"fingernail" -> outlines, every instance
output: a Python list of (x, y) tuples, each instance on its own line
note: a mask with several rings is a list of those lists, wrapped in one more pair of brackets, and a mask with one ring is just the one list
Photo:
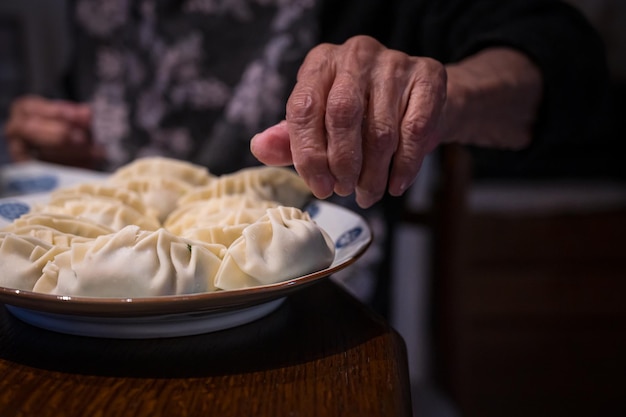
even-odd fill
[(368, 208), (372, 206), (374, 202), (369, 198), (361, 196), (362, 195), (357, 194), (356, 199), (357, 205), (362, 208), (364, 209)]
[(359, 187), (357, 187), (355, 191), (356, 195), (355, 199), (360, 208), (368, 208), (374, 205), (378, 201), (382, 198), (382, 195), (375, 193), (369, 191)]
[(256, 157), (258, 157), (257, 152), (258, 154), (257, 148), (256, 150), (257, 145), (255, 144), (255, 140), (259, 135), (260, 134), (255, 134), (250, 140), (249, 144), (249, 148), (252, 154)]
[(317, 175), (312, 178), (310, 186), (314, 195), (319, 198), (326, 198), (332, 195), (335, 184), (333, 179), (326, 175)]
[(351, 194), (355, 191), (355, 185), (351, 183), (345, 182), (341, 182), (343, 183), (338, 183), (335, 187), (335, 191), (338, 195), (343, 196), (347, 196)]
[(250, 144), (252, 147), (252, 144), (259, 135), (258, 133), (254, 135), (250, 140)]
[(389, 193), (393, 196), (400, 196), (410, 187), (411, 183), (406, 181), (398, 182), (396, 181), (392, 184), (390, 184), (389, 189)]

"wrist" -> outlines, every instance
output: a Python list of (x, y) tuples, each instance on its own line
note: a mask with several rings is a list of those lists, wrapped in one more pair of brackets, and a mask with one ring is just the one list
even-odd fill
[(447, 65), (447, 97), (440, 123), (440, 138), (442, 143), (457, 143), (495, 148), (512, 149), (522, 149), (530, 144), (538, 107), (541, 99), (542, 83), (540, 71), (528, 57), (519, 51), (509, 48), (491, 48), (478, 53), (460, 62)]

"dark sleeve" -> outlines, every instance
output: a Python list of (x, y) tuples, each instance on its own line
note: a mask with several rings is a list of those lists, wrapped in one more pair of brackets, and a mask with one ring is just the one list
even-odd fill
[(591, 140), (591, 122), (605, 95), (608, 82), (608, 73), (603, 42), (599, 35), (579, 11), (566, 3), (555, 0), (422, 0), (400, 0), (380, 6), (380, 2), (373, 2), (387, 11), (373, 10), (374, 18), (362, 19), (375, 28), (369, 29), (363, 26), (363, 31), (369, 31), (389, 47), (402, 50), (412, 55), (432, 57), (444, 63), (456, 62), (482, 49), (493, 46), (509, 46), (524, 52), (537, 64), (543, 76), (544, 92), (532, 146), (523, 152), (477, 150), (477, 154), (487, 160), (497, 160), (510, 167), (524, 164), (577, 142)]
[(424, 36), (422, 45), (427, 54), (438, 57), (445, 62), (456, 61), (487, 47), (503, 45), (515, 48), (525, 53), (538, 65), (543, 77), (543, 98), (535, 128), (532, 146), (523, 152), (513, 152), (478, 149), (473, 150), (479, 170), (505, 175), (559, 175), (558, 163), (566, 153), (571, 153), (573, 149), (594, 148), (594, 124), (604, 100), (608, 83), (608, 73), (603, 43), (599, 35), (579, 11), (568, 4), (559, 1), (537, 0), (521, 0), (517, 1), (459, 1), (457, 6), (448, 8), (442, 6), (442, 2), (434, 2), (433, 10), (424, 21)]
[(55, 95), (59, 98), (75, 101), (82, 101), (85, 97), (80, 97), (76, 90), (76, 81), (78, 74), (76, 64), (78, 60), (76, 46), (76, 40), (77, 36), (75, 18), (75, 1), (71, 0), (62, 2), (65, 6), (64, 12), (65, 18), (65, 26), (67, 45), (67, 53), (64, 60), (63, 70), (58, 80), (58, 90)]

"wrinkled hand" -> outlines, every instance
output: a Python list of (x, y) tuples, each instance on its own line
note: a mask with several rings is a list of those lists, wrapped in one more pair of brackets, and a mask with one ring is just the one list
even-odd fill
[(91, 111), (88, 105), (59, 100), (51, 100), (35, 96), (25, 96), (15, 100), (12, 104), (9, 119), (5, 127), (5, 135), (7, 139), (9, 153), (14, 161), (22, 161), (37, 158), (45, 161), (68, 165), (90, 167), (94, 161), (100, 157), (100, 153), (92, 144), (90, 138)]
[(425, 156), (439, 144), (437, 130), (442, 109), (446, 99), (446, 71), (442, 64), (430, 58), (412, 57), (398, 51), (388, 49), (371, 37), (357, 36), (340, 45), (323, 44), (310, 51), (299, 71), (297, 82), (287, 103), (286, 120), (255, 136), (251, 142), (251, 151), (262, 162), (269, 165), (293, 165), (318, 198), (328, 198), (333, 192), (343, 196), (356, 193), (356, 201), (362, 207), (369, 207), (382, 198), (386, 190), (392, 195), (397, 196), (405, 192), (417, 175)]

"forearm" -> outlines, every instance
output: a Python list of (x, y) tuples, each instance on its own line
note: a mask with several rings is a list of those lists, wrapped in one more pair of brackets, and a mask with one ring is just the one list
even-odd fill
[(490, 48), (471, 56), (460, 62), (447, 65), (447, 98), (440, 123), (439, 136), (441, 143), (458, 143), (483, 147), (518, 150), (527, 147), (532, 139), (533, 129), (542, 95), (542, 79), (540, 71), (531, 60), (522, 53), (510, 48)]

